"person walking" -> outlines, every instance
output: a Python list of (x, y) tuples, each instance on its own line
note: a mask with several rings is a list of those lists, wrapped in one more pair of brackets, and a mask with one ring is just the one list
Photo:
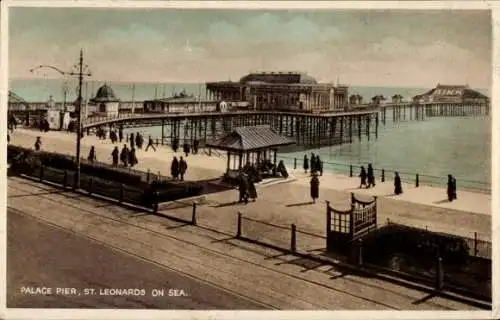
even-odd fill
[(91, 148), (89, 152), (87, 160), (92, 163), (96, 160), (96, 156), (95, 147), (93, 146), (91, 146)]
[(457, 193), (456, 182), (456, 178), (453, 177), (452, 182), (452, 196), (453, 200), (456, 200), (457, 198)]
[(453, 193), (453, 189), (454, 185), (453, 180), (454, 179), (451, 174), (448, 174), (447, 191), (448, 201), (452, 202), (454, 198)]
[(181, 155), (179, 162), (179, 167), (180, 181), (184, 181), (184, 176), (187, 170), (187, 164), (185, 160), (184, 160), (182, 156)]
[(398, 195), (403, 193), (401, 180), (398, 172), (395, 172), (394, 185), (394, 192), (397, 196)]
[(156, 153), (156, 149), (154, 145), (153, 140), (150, 134), (148, 141), (148, 144), (145, 150), (147, 152), (150, 147), (153, 148), (153, 149)]
[(248, 178), (246, 174), (244, 174), (241, 170), (239, 177), (239, 203), (243, 202), (248, 203)]
[(41, 138), (39, 135), (36, 139), (35, 143), (34, 147), (35, 145), (35, 150), (38, 151), (41, 149), (42, 141), (41, 142)]
[(116, 167), (118, 166), (119, 155), (119, 151), (118, 146), (115, 146), (114, 150), (113, 150), (111, 155), (112, 155), (113, 166)]
[(360, 182), (360, 187), (358, 188), (362, 188), (364, 186), (366, 189), (367, 187), (367, 181), (366, 183), (367, 178), (367, 174), (365, 170), (364, 166), (361, 166), (361, 170), (359, 176), (361, 181)]
[(253, 201), (255, 202), (257, 198), (257, 193), (255, 185), (255, 180), (253, 176), (252, 175), (248, 175), (248, 197)]
[(134, 133), (131, 133), (129, 139), (129, 143), (131, 148), (134, 146), (135, 142)]
[(196, 154), (194, 155), (198, 154), (199, 142), (199, 140), (198, 139), (194, 139), (193, 144), (193, 154)]
[(319, 155), (317, 156), (316, 157), (316, 161), (317, 171), (319, 171), (319, 175), (322, 176), (323, 172), (323, 164), (322, 160), (321, 160)]
[(312, 176), (314, 172), (315, 172), (317, 168), (316, 167), (316, 157), (314, 153), (311, 153), (310, 162), (310, 172)]
[(183, 146), (183, 152), (184, 152), (186, 157), (188, 157), (188, 156), (190, 152), (190, 147), (188, 143), (186, 141)]
[(171, 165), (171, 174), (173, 178), (173, 180), (177, 180), (179, 177), (179, 162), (177, 158), (177, 157), (174, 156)]
[(132, 147), (128, 154), (128, 161), (130, 165), (130, 167), (132, 167), (138, 163), (138, 160), (136, 156), (136, 149), (133, 147)]
[(172, 147), (173, 150), (175, 154), (176, 153), (179, 147), (179, 140), (178, 138), (174, 138), (173, 140)]
[(123, 137), (123, 128), (124, 127), (120, 126), (118, 132), (118, 134), (119, 142), (122, 143)]
[(120, 154), (120, 159), (124, 166), (125, 167), (127, 167), (128, 161), (128, 152), (129, 154), (128, 148), (126, 144), (125, 143)]
[(309, 161), (307, 155), (304, 155), (303, 162), (303, 168), (305, 173), (307, 173), (307, 172), (309, 168)]
[(312, 175), (312, 177), (310, 183), (310, 194), (312, 199), (314, 204), (317, 201), (315, 200), (319, 198), (319, 184), (320, 184), (318, 176), (316, 172), (315, 171)]
[(373, 168), (371, 163), (369, 163), (368, 166), (367, 174), (368, 184), (367, 188), (370, 188), (371, 186), (375, 186), (375, 180)]

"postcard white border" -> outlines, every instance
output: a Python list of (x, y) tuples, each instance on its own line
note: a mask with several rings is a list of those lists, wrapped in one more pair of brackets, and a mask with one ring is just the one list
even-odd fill
[[(491, 94), (492, 102), (491, 114), (492, 118), (492, 198), (493, 289), (493, 311), (430, 311), (426, 312), (408, 311), (235, 311), (119, 310), (53, 309), (5, 309), (6, 299), (6, 285), (0, 286), (0, 319), (158, 319), (236, 319), (333, 319), (387, 319), (391, 318), (404, 319), (489, 319), (500, 318), (498, 280), (500, 271), (498, 266), (500, 231), (499, 218), (494, 214), (500, 210), (500, 198), (497, 193), (499, 185), (499, 160), (500, 124), (498, 120), (500, 113), (496, 106), (500, 105), (500, 80), (499, 76), (500, 48), (496, 44), (500, 34), (500, 4), (493, 1), (341, 1), (335, 2), (313, 1), (185, 1), (127, 1), (83, 0), (79, 1), (57, 0), (42, 1), (36, 0), (1, 0), (0, 83), (0, 108), (7, 110), (8, 94), (8, 7), (51, 7), (134, 8), (207, 9), (284, 10), (357, 9), (367, 10), (374, 9), (402, 9), (437, 10), (441, 9), (478, 10), (492, 10), (493, 43), (492, 58), (493, 77)], [(6, 219), (0, 219), (0, 275), (0, 283), (6, 284)], [(0, 212), (6, 212), (6, 167), (0, 164), (0, 175), (3, 179), (0, 185), (1, 201)], [(6, 130), (0, 130), (0, 152), (6, 164)], [(0, 128), (5, 128), (7, 124), (7, 115), (5, 111), (0, 118)]]

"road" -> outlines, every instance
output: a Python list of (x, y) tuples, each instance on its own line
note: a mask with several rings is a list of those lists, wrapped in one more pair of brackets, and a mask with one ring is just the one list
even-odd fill
[[(176, 272), (112, 249), (94, 241), (67, 231), (38, 221), (20, 212), (9, 209), (7, 220), (7, 308), (136, 308), (159, 309), (263, 309), (263, 306), (215, 287)], [(101, 295), (111, 288), (144, 290), (145, 296), (121, 296)], [(40, 287), (51, 288), (52, 295), (21, 293), (23, 287)], [(64, 294), (56, 294), (57, 288), (76, 288), (72, 295), (70, 290)], [(152, 289), (164, 289), (164, 296), (152, 297)], [(95, 289), (94, 295), (85, 295), (84, 288)], [(187, 296), (182, 296), (182, 289)]]

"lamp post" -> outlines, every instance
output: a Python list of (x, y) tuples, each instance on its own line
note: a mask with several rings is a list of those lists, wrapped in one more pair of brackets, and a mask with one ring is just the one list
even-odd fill
[[(59, 73), (63, 75), (78, 76), (79, 85), (78, 86), (77, 111), (77, 129), (76, 152), (76, 166), (75, 181), (74, 188), (77, 189), (80, 187), (80, 168), (81, 158), (80, 160), (81, 146), (82, 120), (81, 121), (82, 103), (82, 85), (84, 76), (91, 76), (91, 72), (84, 72), (83, 55), (83, 51), (81, 48), (80, 52), (80, 56), (78, 65), (75, 65), (78, 71), (64, 71), (56, 67), (49, 65), (40, 65), (29, 70), (33, 73), (36, 70), (42, 68), (48, 68), (54, 70)], [(85, 65), (86, 69), (89, 67)]]

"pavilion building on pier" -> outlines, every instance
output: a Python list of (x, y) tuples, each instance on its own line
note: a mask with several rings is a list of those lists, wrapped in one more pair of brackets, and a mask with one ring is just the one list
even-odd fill
[(274, 72), (264, 73), (251, 73), (243, 77), (237, 82), (232, 81), (210, 82), (206, 83), (206, 95), (209, 100), (225, 101), (230, 106), (239, 106), (246, 105), (248, 109), (257, 110), (282, 110), (308, 112), (328, 112), (344, 110), (348, 107), (348, 86), (336, 86), (332, 83), (318, 83), (315, 78), (305, 73), (297, 72)]
[(472, 89), (467, 85), (447, 85), (437, 84), (436, 87), (422, 94), (413, 97), (413, 102), (418, 103), (449, 103), (482, 104), (489, 104), (489, 98), (483, 94), (477, 91)]

